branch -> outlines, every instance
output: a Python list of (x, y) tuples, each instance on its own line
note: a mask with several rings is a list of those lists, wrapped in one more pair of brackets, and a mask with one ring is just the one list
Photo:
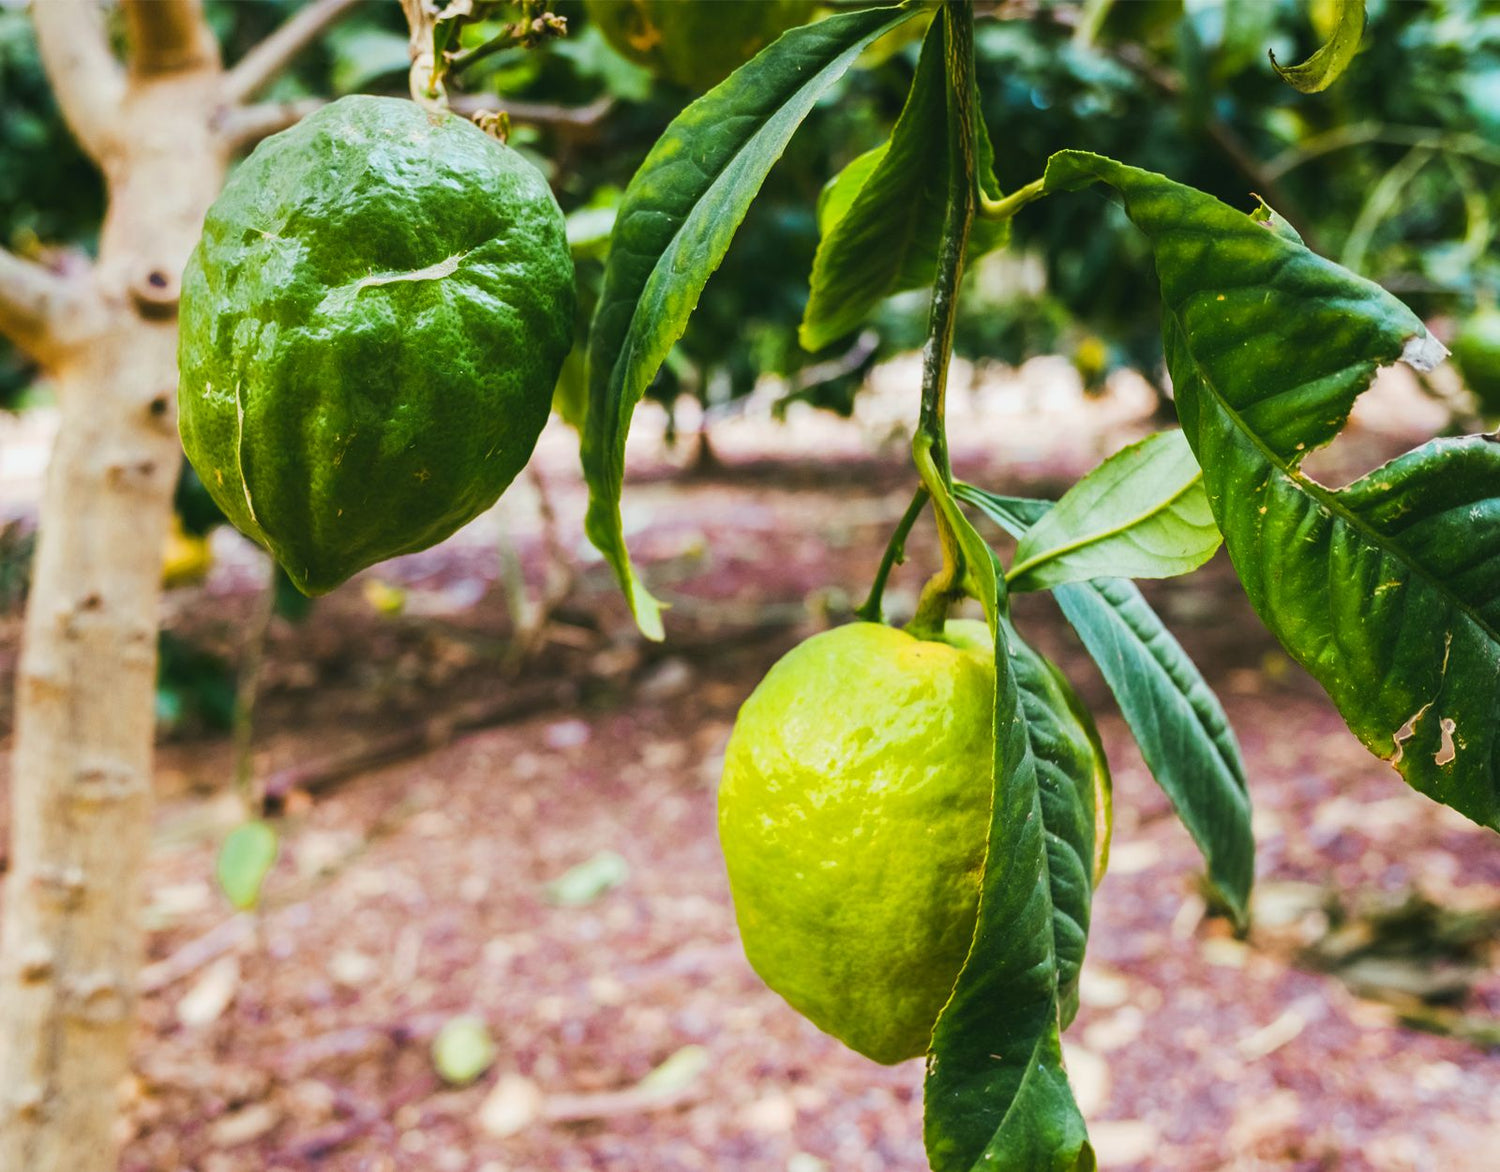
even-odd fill
[(263, 139), (290, 127), (325, 104), (327, 100), (319, 98), (306, 98), (289, 101), (262, 103), (253, 105), (228, 107), (220, 116), (217, 127), (222, 139), (232, 153), (249, 149)]
[(448, 106), (453, 112), (466, 116), (489, 111), (504, 112), (515, 122), (563, 132), (585, 133), (595, 128), (613, 110), (614, 100), (608, 96), (602, 96), (583, 106), (567, 106), (519, 101), (504, 101), (483, 94), (452, 94)]
[(255, 96), (283, 72), (300, 53), (320, 37), (322, 33), (356, 7), (360, 0), (313, 0), (247, 53), (227, 74), (224, 86), (224, 97), (231, 103), (242, 103)]
[(57, 357), (63, 344), (61, 325), (75, 319), (80, 308), (76, 286), (37, 263), (20, 258), (10, 251), (0, 248), (0, 332), (37, 361), (47, 363)]
[(92, 159), (99, 162), (111, 149), (115, 120), (125, 92), (124, 72), (109, 48), (98, 5), (92, 0), (48, 0), (32, 4), (32, 17), (40, 54), (58, 105), (74, 137)]
[(132, 76), (147, 77), (187, 71), (214, 65), (218, 62), (218, 45), (205, 21), (200, 0), (122, 0), (127, 32), (129, 69)]

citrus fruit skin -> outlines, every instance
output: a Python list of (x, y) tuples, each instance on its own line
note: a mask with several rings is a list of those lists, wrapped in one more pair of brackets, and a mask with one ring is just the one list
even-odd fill
[(573, 340), (574, 279), (562, 215), (543, 177), (532, 165), (467, 121), (402, 100), (359, 96), (342, 98), (261, 144), (236, 171), (211, 209), (183, 279), (179, 351), (180, 429), (185, 451), (213, 499), (238, 528), (270, 549), (300, 590), (324, 593), (367, 565), (441, 541), (492, 504), (526, 463), (547, 418), (554, 382)]
[(585, 0), (585, 11), (610, 45), (623, 56), (671, 82), (699, 91), (710, 89), (786, 30), (806, 22), (816, 6), (816, 0)]
[(969, 949), (973, 934), (991, 807), (993, 653), (984, 624), (953, 622), (944, 633), (950, 642), (926, 641), (878, 623), (854, 623), (816, 635), (780, 659), (744, 705), (729, 741), (719, 802), (719, 828), (746, 956), (765, 982), (820, 1027), (877, 1062), (894, 1063), (923, 1053)]
[(1489, 305), (1480, 308), (1468, 318), (1451, 344), (1452, 357), (1464, 379), (1486, 412), (1500, 412), (1500, 307)]

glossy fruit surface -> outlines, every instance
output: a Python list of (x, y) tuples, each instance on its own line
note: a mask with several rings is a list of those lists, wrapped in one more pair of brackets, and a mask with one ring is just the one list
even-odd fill
[(183, 280), (179, 358), (180, 427), (185, 451), (213, 499), (238, 528), (268, 548), (303, 592), (322, 593), (374, 562), (435, 544), (491, 506), (524, 465), (546, 420), (559, 368), (573, 341), (574, 277), (561, 213), (542, 175), (522, 157), (461, 118), (396, 99), (346, 96), (261, 144), (234, 173), (210, 211)]

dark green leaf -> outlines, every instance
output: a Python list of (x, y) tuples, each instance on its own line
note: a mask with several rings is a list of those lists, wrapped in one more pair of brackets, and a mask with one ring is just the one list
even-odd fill
[(221, 888), (232, 905), (241, 910), (250, 910), (258, 904), (263, 883), (278, 855), (278, 839), (275, 830), (263, 821), (249, 821), (235, 828), (226, 838), (220, 849), (216, 865), (216, 875)]
[(1083, 963), (1094, 883), (1097, 763), (1094, 743), (1077, 713), (1081, 705), (1061, 671), (1022, 641), (1013, 627), (1008, 627), (1014, 673), (1035, 768), (1046, 843), (1047, 871), (1051, 894), (1061, 1028), (1066, 1028), (1078, 1010), (1078, 981)]
[[(895, 292), (931, 285), (935, 273), (947, 198), (948, 156), (945, 21), (935, 19), (929, 28), (906, 102), (888, 143), (854, 159), (826, 190), (819, 208), (820, 241), (812, 272), (810, 294), (798, 335), (804, 348), (818, 351), (857, 328), (881, 300)], [(977, 121), (977, 174), (985, 194), (997, 199), (1001, 193), (993, 172), (993, 152), (982, 121)], [(969, 255), (973, 257), (1005, 243), (1009, 223), (977, 222), (971, 232)]]
[[(975, 941), (949, 1002), (935, 1026), (925, 1094), (925, 1139), (933, 1172), (964, 1172), (977, 1167), (1028, 1169), (1093, 1169), (1094, 1161), (1083, 1120), (1067, 1082), (1060, 1051), (1058, 938), (1065, 939), (1070, 966), (1081, 958), (1092, 866), (1092, 810), (1080, 817), (1076, 789), (1052, 769), (1044, 772), (1054, 785), (1048, 794), (1033, 742), (1050, 751), (1048, 732), (1028, 728), (1030, 712), (1053, 717), (1039, 689), (1030, 698), (1020, 680), (1036, 681), (1035, 659), (997, 614), (992, 601), (1005, 589), (990, 559), (993, 577), (986, 608), (996, 634), (995, 795)], [(1076, 933), (1065, 928), (1053, 892), (1074, 919)], [(1052, 873), (1053, 858), (1061, 860), (1058, 875)], [(1047, 824), (1049, 813), (1061, 826)]]
[(1202, 193), (1096, 156), (1065, 154), (1049, 163), (1048, 188), (1080, 186), (1097, 179), (1113, 185), (1154, 249), (1164, 304), (1164, 339), (1180, 417), (1203, 470), (1212, 508), (1251, 603), (1292, 655), (1327, 689), (1349, 726), (1372, 751), (1394, 763), (1411, 785), (1483, 824), (1500, 828), (1500, 443), (1482, 436), (1435, 440), (1403, 455), (1341, 490), (1323, 486), (1300, 469), (1303, 458), (1335, 436), (1378, 367), (1401, 359), (1427, 370), (1445, 353), (1414, 315), (1389, 294)]
[(1365, 0), (1334, 0), (1335, 9), (1334, 26), (1327, 42), (1303, 63), (1285, 68), (1276, 62), (1274, 52), (1268, 52), (1273, 68), (1286, 82), (1302, 93), (1315, 93), (1326, 89), (1344, 72), (1358, 51), (1366, 21)]
[(662, 638), (660, 608), (631, 569), (619, 512), (625, 441), (633, 409), (683, 330), (698, 299), (773, 164), (821, 94), (848, 69), (865, 45), (918, 12), (916, 7), (874, 9), (841, 14), (789, 31), (714, 89), (684, 109), (656, 143), (622, 197), (589, 343), (589, 407), (582, 445), (583, 466), (591, 492), (585, 530), (615, 570), (641, 628), (650, 638)]
[(1035, 590), (1098, 577), (1159, 578), (1188, 573), (1210, 559), (1221, 543), (1202, 484), (1202, 474), (1182, 432), (1174, 430), (1154, 434), (1116, 453), (1077, 482), (1021, 540), (1007, 579), (1011, 590)]
[[(1210, 879), (1240, 924), (1245, 924), (1254, 867), (1250, 801), (1239, 748), (1222, 706), (1201, 674), (1134, 585), (1128, 581), (1103, 579), (1061, 586), (1053, 593), (1110, 687), (1152, 773), (1204, 855)], [(984, 512), (1019, 540), (1052, 507), (1049, 502), (995, 496), (968, 485), (959, 485), (959, 497)]]

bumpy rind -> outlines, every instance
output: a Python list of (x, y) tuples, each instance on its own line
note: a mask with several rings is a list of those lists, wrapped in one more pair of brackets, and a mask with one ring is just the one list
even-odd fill
[(575, 285), (562, 214), (542, 175), (520, 156), (464, 120), (396, 99), (347, 96), (265, 142), (237, 169), (207, 216), (203, 236), (185, 271), (181, 306), (179, 407), (183, 448), (215, 501), (237, 527), (267, 547), (304, 592), (324, 593), (367, 565), (439, 542), (493, 504), (529, 458), (548, 414), (553, 386), (572, 341)]
[(893, 1063), (922, 1054), (966, 957), (973, 935), (991, 804), (993, 655), (988, 639), (953, 623), (950, 643), (923, 641), (882, 624), (854, 623), (812, 637), (779, 661), (743, 706), (729, 742), (719, 800), (719, 827), (745, 953), (763, 980), (814, 1023), (877, 1062)]

